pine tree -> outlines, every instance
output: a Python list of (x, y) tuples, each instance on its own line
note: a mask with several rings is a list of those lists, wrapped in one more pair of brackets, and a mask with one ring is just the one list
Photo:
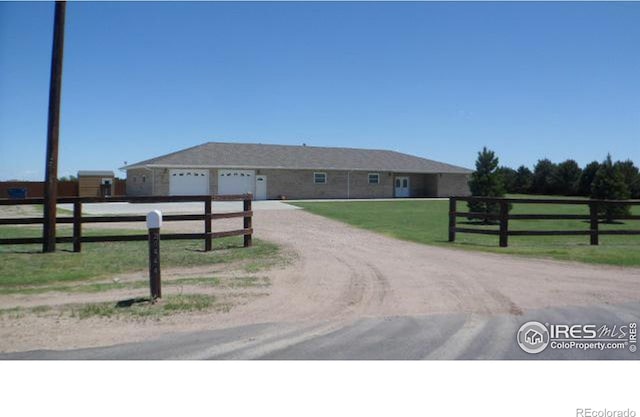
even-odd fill
[(515, 189), (515, 183), (516, 181), (517, 173), (514, 169), (504, 166), (502, 166), (497, 169), (498, 174), (501, 176), (505, 191), (508, 193), (512, 193), (516, 192)]
[(536, 194), (550, 194), (553, 192), (551, 183), (551, 179), (556, 169), (556, 165), (548, 159), (543, 159), (538, 161), (534, 168), (533, 177), (532, 188), (532, 192)]
[[(622, 200), (628, 199), (630, 195), (628, 187), (624, 180), (623, 174), (615, 167), (609, 154), (606, 159), (600, 166), (595, 176), (592, 186), (591, 198), (596, 199)], [(616, 216), (630, 215), (630, 210), (628, 205), (619, 204), (613, 205), (609, 204), (599, 206), (598, 214), (604, 214), (607, 222), (611, 223)]]
[[(478, 157), (475, 164), (476, 170), (472, 174), (469, 183), (470, 190), (473, 196), (494, 197), (502, 197), (505, 193), (504, 185), (501, 176), (497, 170), (499, 161), (494, 152), (484, 147), (482, 151), (478, 153)], [(493, 213), (499, 213), (499, 204), (495, 203), (477, 202), (468, 202), (470, 212)]]
[(530, 169), (523, 165), (517, 169), (516, 173), (516, 177), (514, 183), (514, 193), (526, 194), (531, 192), (532, 183), (533, 181), (533, 174)]
[(639, 170), (631, 160), (627, 159), (626, 161), (618, 161), (614, 164), (614, 168), (618, 170), (622, 175), (627, 186), (630, 192), (630, 198), (640, 198), (640, 175)]
[(593, 161), (585, 166), (581, 173), (580, 177), (578, 181), (578, 195), (585, 196), (591, 196), (591, 187), (597, 171), (600, 167), (600, 163), (597, 161)]
[(569, 159), (557, 165), (556, 169), (552, 172), (550, 180), (550, 187), (553, 194), (558, 195), (572, 196), (577, 194), (578, 184), (581, 172), (581, 169), (575, 160)]

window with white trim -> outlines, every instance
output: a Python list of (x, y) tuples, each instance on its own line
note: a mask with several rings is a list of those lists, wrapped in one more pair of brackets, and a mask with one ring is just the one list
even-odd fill
[(380, 174), (378, 173), (369, 173), (368, 176), (368, 183), (371, 184), (379, 184), (380, 182)]
[(317, 184), (326, 184), (327, 182), (327, 174), (323, 172), (314, 172), (314, 183)]

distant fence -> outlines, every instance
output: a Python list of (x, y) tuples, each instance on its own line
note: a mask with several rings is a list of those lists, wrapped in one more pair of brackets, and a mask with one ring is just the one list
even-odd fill
[[(449, 241), (454, 243), (457, 233), (468, 233), (494, 235), (499, 236), (499, 247), (508, 247), (508, 236), (551, 236), (590, 235), (590, 245), (599, 245), (599, 235), (640, 235), (640, 230), (603, 230), (599, 229), (599, 222), (606, 217), (598, 215), (599, 208), (608, 205), (624, 205), (633, 206), (640, 205), (640, 200), (606, 200), (584, 199), (537, 199), (515, 198), (475, 197), (449, 197)], [(589, 229), (581, 230), (509, 230), (509, 220), (567, 220), (565, 219), (582, 220), (589, 220)], [(509, 214), (509, 205), (526, 204), (587, 205), (589, 208), (589, 214)], [(457, 206), (457, 201), (494, 203), (499, 206), (499, 213), (459, 212)], [(485, 229), (457, 227), (457, 217), (494, 221), (498, 221), (498, 229)], [(626, 215), (624, 216), (614, 216), (613, 220), (640, 220), (640, 215)]]
[[(252, 246), (252, 215), (252, 194), (243, 194), (239, 195), (213, 196), (166, 196), (132, 197), (66, 197), (57, 199), (58, 204), (73, 204), (73, 217), (57, 217), (57, 224), (73, 224), (73, 235), (69, 237), (56, 237), (56, 243), (73, 243), (73, 252), (81, 252), (83, 242), (147, 241), (148, 235), (122, 235), (82, 236), (82, 225), (86, 223), (103, 223), (146, 222), (146, 215), (92, 216), (82, 216), (82, 205), (88, 203), (109, 203), (113, 202), (150, 203), (202, 202), (204, 206), (204, 214), (191, 214), (163, 215), (163, 221), (204, 221), (204, 233), (161, 233), (161, 240), (179, 240), (200, 239), (204, 240), (205, 251), (210, 251), (212, 247), (212, 239), (233, 236), (244, 236), (244, 247)], [(239, 229), (219, 232), (212, 232), (212, 219), (243, 218), (243, 228)], [(212, 201), (243, 201), (243, 210), (235, 212), (212, 213)], [(14, 225), (43, 224), (43, 217), (25, 217), (21, 218), (0, 218), (0, 225)], [(28, 198), (24, 199), (0, 199), (0, 206), (28, 205), (43, 204), (43, 198)], [(0, 238), (0, 244), (40, 244), (44, 242), (42, 236), (32, 238)]]
[[(40, 198), (44, 197), (44, 182), (40, 181), (0, 181), (0, 199), (9, 197), (9, 190), (14, 189), (25, 189), (27, 198)], [(75, 197), (79, 195), (78, 180), (72, 181), (58, 181), (57, 185), (58, 197)], [(126, 193), (126, 180), (116, 178), (114, 180), (112, 194), (115, 196), (124, 196)]]

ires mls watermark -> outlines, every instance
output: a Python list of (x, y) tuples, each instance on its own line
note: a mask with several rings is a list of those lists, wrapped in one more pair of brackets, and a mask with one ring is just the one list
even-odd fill
[(633, 353), (637, 351), (637, 323), (633, 322), (621, 325), (569, 324), (553, 324), (530, 321), (522, 325), (517, 332), (517, 343), (523, 351), (532, 354), (536, 354), (548, 349), (567, 349), (590, 350), (627, 350)]

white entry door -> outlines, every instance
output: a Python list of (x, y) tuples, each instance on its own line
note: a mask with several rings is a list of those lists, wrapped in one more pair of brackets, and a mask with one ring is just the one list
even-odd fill
[(254, 172), (253, 170), (234, 170), (222, 169), (218, 171), (218, 195), (230, 195), (250, 193), (255, 193), (256, 182)]
[(265, 175), (256, 175), (255, 198), (257, 200), (266, 200), (267, 198), (267, 176)]
[(169, 172), (169, 195), (209, 195), (209, 170), (205, 169), (171, 169)]
[(395, 180), (395, 197), (399, 197), (400, 198), (405, 197), (409, 197), (410, 196), (409, 187), (409, 177), (404, 176), (406, 177), (396, 177)]

